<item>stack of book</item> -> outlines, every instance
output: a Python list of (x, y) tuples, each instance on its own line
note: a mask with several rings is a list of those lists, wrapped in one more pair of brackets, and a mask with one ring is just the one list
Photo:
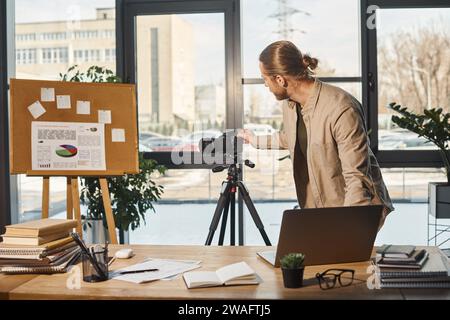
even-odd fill
[(0, 245), (0, 272), (7, 273), (51, 273), (66, 272), (68, 267), (77, 262), (80, 255), (80, 249), (69, 234), (77, 224), (77, 220), (46, 219), (42, 219), (24, 223), (7, 226), (5, 234), (1, 235), (3, 241)]
[(450, 288), (450, 264), (448, 259), (438, 247), (416, 248), (415, 246), (385, 245), (377, 249), (376, 265), (379, 267), (379, 277), (381, 288)]

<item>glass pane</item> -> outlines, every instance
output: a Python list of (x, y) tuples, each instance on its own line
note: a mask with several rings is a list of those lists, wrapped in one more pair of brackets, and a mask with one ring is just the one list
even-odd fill
[(431, 143), (411, 132), (397, 127), (391, 120), (393, 112), (387, 109), (386, 105), (392, 102), (396, 102), (417, 113), (421, 113), (426, 109), (441, 107), (448, 112), (450, 103), (448, 92), (450, 57), (448, 49), (448, 41), (450, 34), (450, 8), (441, 8), (437, 9), (377, 9), (377, 45), (378, 73), (379, 149), (390, 150), (435, 149), (436, 147)]
[(138, 16), (136, 20), (137, 76), (140, 141), (140, 151), (170, 151), (176, 148), (187, 151), (198, 151), (198, 142), (203, 137), (217, 137), (225, 127), (225, 80), (224, 17), (222, 12), (202, 14), (164, 15)]
[[(90, 66), (95, 65), (103, 66), (115, 71), (116, 62), (115, 51), (115, 0), (79, 0), (75, 1), (57, 0), (48, 1), (44, 0), (15, 0), (15, 20), (16, 78), (47, 80), (59, 80), (59, 73), (65, 73), (70, 66), (77, 64), (83, 72)], [(41, 217), (42, 178), (20, 175), (18, 178), (19, 222)], [(50, 183), (50, 216), (65, 217), (66, 185), (66, 178), (51, 178)]]
[(360, 76), (360, 56), (359, 51), (360, 45), (359, 28), (359, 0), (343, 0), (339, 1), (327, 0), (310, 1), (306, 0), (246, 0), (241, 2), (243, 21), (242, 31), (243, 43), (243, 62), (244, 78), (259, 78), (258, 59), (259, 53), (270, 43), (282, 39), (289, 40), (296, 44), (302, 52), (309, 53), (320, 60), (318, 74), (322, 76)]
[(428, 202), (428, 182), (446, 182), (446, 175), (443, 168), (382, 168), (382, 175), (390, 194), (391, 198), (397, 201)]

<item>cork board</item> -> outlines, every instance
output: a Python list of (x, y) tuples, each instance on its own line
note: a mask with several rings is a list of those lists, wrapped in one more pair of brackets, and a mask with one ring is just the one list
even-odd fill
[[(135, 85), (110, 83), (81, 83), (71, 82), (27, 80), (11, 79), (10, 92), (11, 109), (10, 114), (10, 174), (24, 174), (42, 176), (58, 175), (63, 176), (82, 176), (86, 175), (99, 176), (106, 176), (137, 173), (139, 169), (138, 150), (136, 102)], [(99, 118), (98, 110), (111, 110), (111, 124), (105, 124), (104, 136), (105, 140), (105, 152), (106, 170), (97, 171), (87, 170), (83, 171), (79, 170), (52, 171), (32, 170), (31, 147), (31, 125), (32, 121), (99, 123)], [(71, 109), (57, 109), (56, 95), (63, 95), (70, 96)], [(37, 100), (47, 111), (35, 119), (28, 109)], [(54, 88), (55, 101), (49, 102), (42, 101), (41, 88)], [(90, 101), (90, 114), (77, 114), (77, 101)], [(125, 142), (112, 142), (112, 129), (125, 129)]]

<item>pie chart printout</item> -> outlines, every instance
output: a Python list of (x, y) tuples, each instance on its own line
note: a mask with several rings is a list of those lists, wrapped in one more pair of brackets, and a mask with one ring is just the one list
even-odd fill
[(63, 144), (65, 145), (60, 145), (55, 151), (58, 156), (65, 158), (69, 158), (73, 157), (77, 154), (78, 150), (75, 146), (69, 145)]

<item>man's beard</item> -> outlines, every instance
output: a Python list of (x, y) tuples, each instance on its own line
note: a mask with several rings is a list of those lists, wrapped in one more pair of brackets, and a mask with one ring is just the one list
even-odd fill
[(288, 93), (287, 95), (287, 90), (283, 89), (281, 90), (280, 91), (280, 92), (273, 93), (275, 96), (277, 100), (284, 100), (289, 98)]

